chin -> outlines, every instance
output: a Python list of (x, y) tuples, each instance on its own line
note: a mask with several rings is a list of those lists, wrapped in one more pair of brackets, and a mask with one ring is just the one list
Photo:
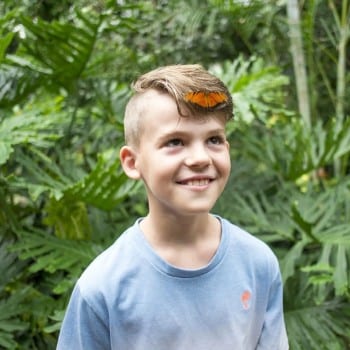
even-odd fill
[(207, 207), (203, 207), (189, 208), (187, 209), (185, 208), (178, 212), (179, 213), (184, 216), (185, 216), (204, 215), (209, 214), (212, 209), (212, 205), (211, 207), (205, 206)]

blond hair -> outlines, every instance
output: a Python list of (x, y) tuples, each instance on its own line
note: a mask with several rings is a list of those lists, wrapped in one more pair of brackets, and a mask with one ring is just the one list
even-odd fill
[[(151, 71), (139, 77), (132, 85), (134, 95), (129, 101), (126, 107), (124, 119), (124, 126), (126, 143), (129, 144), (137, 145), (142, 127), (142, 117), (148, 107), (143, 98), (144, 93), (153, 90), (167, 94), (174, 99), (180, 116), (184, 117), (191, 116), (199, 116), (201, 117), (214, 114), (224, 116), (227, 122), (233, 115), (233, 106), (231, 96), (227, 88), (221, 80), (207, 71), (200, 65), (173, 65), (161, 67)], [(186, 94), (191, 92), (212, 93), (220, 93), (225, 95), (225, 102), (216, 105), (210, 108), (201, 106), (190, 102), (185, 98)]]

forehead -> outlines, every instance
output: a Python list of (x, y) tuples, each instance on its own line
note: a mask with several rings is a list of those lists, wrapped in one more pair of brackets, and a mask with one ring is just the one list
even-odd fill
[[(212, 119), (222, 119), (219, 117), (223, 116), (225, 120), (226, 119), (223, 113), (219, 111), (211, 111), (213, 112), (206, 111), (202, 112), (198, 111), (194, 112), (186, 108), (186, 105), (182, 105), (178, 106), (173, 97), (166, 93), (152, 89), (151, 89), (138, 96), (136, 100), (137, 108), (141, 115), (141, 118), (148, 121), (152, 120), (156, 116), (162, 119), (166, 117), (175, 117), (180, 120), (180, 119), (193, 119), (199, 121), (206, 121)], [(179, 112), (178, 108), (182, 109)]]
[(147, 136), (153, 135), (155, 137), (163, 134), (180, 131), (185, 129), (189, 132), (196, 128), (196, 125), (205, 125), (206, 129), (214, 128), (217, 129), (225, 129), (226, 120), (224, 116), (220, 114), (214, 113), (207, 115), (202, 115), (200, 114), (196, 115), (180, 116), (177, 106), (173, 98), (166, 94), (155, 91), (152, 92), (145, 94), (142, 101), (143, 107), (142, 126), (141, 135), (147, 133)]

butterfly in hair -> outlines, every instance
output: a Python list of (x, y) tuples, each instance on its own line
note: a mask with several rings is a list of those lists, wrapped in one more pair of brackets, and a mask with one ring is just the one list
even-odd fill
[(184, 97), (185, 101), (197, 106), (200, 107), (208, 109), (214, 109), (219, 106), (221, 106), (227, 102), (228, 102), (228, 97), (225, 93), (221, 92), (209, 92), (199, 91), (195, 92), (189, 91), (191, 92), (186, 93)]

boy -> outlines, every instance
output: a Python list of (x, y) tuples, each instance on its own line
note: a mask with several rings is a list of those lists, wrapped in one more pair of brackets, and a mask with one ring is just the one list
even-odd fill
[(102, 350), (107, 349), (130, 350), (287, 350), (288, 346), (283, 317), (281, 280), (277, 259), (265, 244), (219, 216), (209, 214), (224, 188), (230, 173), (229, 145), (225, 137), (225, 125), (232, 115), (232, 102), (230, 94), (221, 81), (197, 65), (176, 65), (159, 68), (140, 77), (134, 85), (135, 95), (130, 99), (125, 112), (125, 127), (126, 145), (120, 149), (120, 158), (124, 171), (130, 178), (143, 181), (147, 192), (149, 211), (147, 217), (138, 219), (133, 226), (123, 233), (113, 245), (94, 260), (79, 279), (71, 297), (59, 338), (57, 350)]

